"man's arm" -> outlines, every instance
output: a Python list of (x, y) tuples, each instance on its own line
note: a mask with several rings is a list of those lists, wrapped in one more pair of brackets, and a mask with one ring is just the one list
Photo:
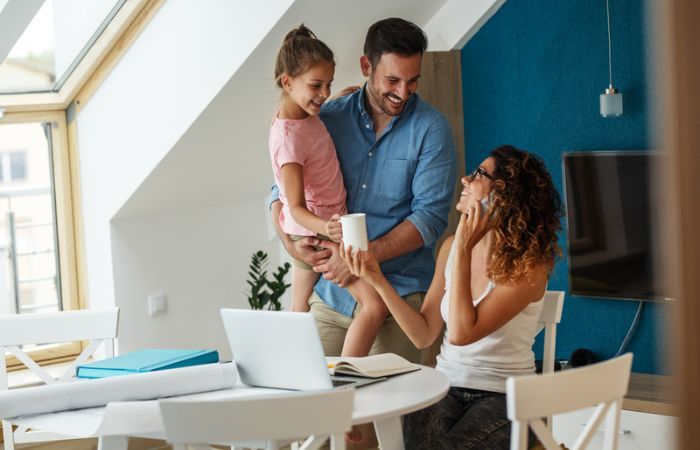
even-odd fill
[(448, 122), (440, 115), (432, 124), (425, 137), (412, 182), (413, 201), (411, 205), (412, 213), (406, 218), (406, 222), (413, 224), (422, 238), (424, 245), (429, 246), (433, 245), (446, 229), (449, 211), (453, 203), (453, 194), (456, 181), (456, 152), (452, 133)]
[[(453, 190), (456, 180), (456, 158), (453, 138), (448, 123), (440, 116), (432, 125), (426, 136), (412, 183), (412, 188), (414, 199), (412, 203), (412, 213), (403, 221), (386, 234), (370, 243), (369, 250), (378, 261), (383, 262), (404, 255), (425, 245), (432, 245), (445, 230), (450, 206), (452, 202)], [(337, 244), (324, 242), (320, 245), (332, 251), (331, 257), (322, 264), (314, 266), (315, 272), (323, 272), (325, 278), (343, 287), (354, 279), (345, 261), (340, 257)]]
[(422, 236), (414, 224), (409, 221), (405, 220), (395, 227), (387, 234), (369, 243), (369, 250), (379, 263), (398, 257), (422, 247), (424, 243)]

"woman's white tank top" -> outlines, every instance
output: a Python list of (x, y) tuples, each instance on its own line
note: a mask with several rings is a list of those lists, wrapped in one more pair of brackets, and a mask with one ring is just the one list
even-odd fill
[[(476, 342), (464, 346), (454, 345), (449, 342), (446, 331), (437, 361), (436, 369), (444, 373), (450, 381), (451, 386), (462, 387), (497, 392), (505, 392), (505, 380), (510, 376), (534, 373), (534, 355), (532, 347), (537, 330), (537, 324), (543, 302), (538, 301), (529, 304), (525, 309), (496, 331)], [(449, 295), (454, 254), (454, 247), (452, 247), (445, 268), (446, 289), (441, 302), (441, 314), (445, 323), (448, 323), (449, 307)], [(485, 291), (473, 302), (475, 306), (485, 298), (495, 288), (495, 284), (490, 280)]]

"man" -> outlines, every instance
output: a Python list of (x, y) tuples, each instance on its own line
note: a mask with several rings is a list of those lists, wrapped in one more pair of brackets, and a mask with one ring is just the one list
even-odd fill
[[(402, 19), (391, 18), (379, 21), (369, 28), (360, 62), (362, 73), (368, 80), (363, 88), (324, 105), (320, 115), (334, 142), (346, 186), (348, 211), (366, 213), (370, 250), (381, 264), (385, 274), (395, 288), (414, 309), (419, 309), (434, 272), (434, 245), (446, 227), (456, 174), (454, 142), (448, 123), (437, 110), (420, 99), (415, 93), (420, 75), (422, 56), (427, 46), (426, 36), (418, 26)], [(315, 318), (326, 355), (339, 355), (357, 303), (344, 287), (355, 280), (339, 255), (337, 244), (310, 238), (294, 241), (281, 231), (278, 221), (281, 204), (273, 191), (271, 208), (273, 221), (288, 252), (295, 258), (306, 262), (323, 274), (309, 300), (310, 309)], [(393, 352), (419, 363), (420, 352), (407, 338), (393, 318), (389, 317), (383, 325), (370, 353)], [(326, 250), (317, 251), (317, 244)]]

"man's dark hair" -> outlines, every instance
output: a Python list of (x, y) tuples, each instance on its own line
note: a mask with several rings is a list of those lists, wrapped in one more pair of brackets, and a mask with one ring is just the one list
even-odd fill
[(413, 23), (399, 18), (387, 18), (374, 23), (368, 30), (364, 45), (364, 55), (368, 57), (373, 67), (377, 67), (376, 66), (383, 53), (395, 53), (404, 56), (410, 56), (420, 52), (421, 56), (426, 50), (427, 46), (427, 38), (422, 29)]

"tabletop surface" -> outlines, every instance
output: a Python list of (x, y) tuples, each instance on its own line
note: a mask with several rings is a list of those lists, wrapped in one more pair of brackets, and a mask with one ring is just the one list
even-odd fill
[[(37, 415), (13, 420), (16, 424), (77, 437), (101, 435), (125, 435), (149, 437), (161, 436), (163, 428), (157, 399), (148, 401), (120, 402), (111, 403), (106, 407), (102, 407)], [(365, 423), (395, 417), (419, 410), (436, 402), (444, 396), (449, 388), (449, 383), (445, 375), (431, 368), (424, 367), (420, 370), (392, 377), (384, 381), (358, 388), (355, 395), (352, 419), (353, 424)], [(218, 400), (245, 396), (268, 395), (286, 391), (272, 389), (237, 386), (236, 388), (182, 396), (181, 398), (201, 400)]]

